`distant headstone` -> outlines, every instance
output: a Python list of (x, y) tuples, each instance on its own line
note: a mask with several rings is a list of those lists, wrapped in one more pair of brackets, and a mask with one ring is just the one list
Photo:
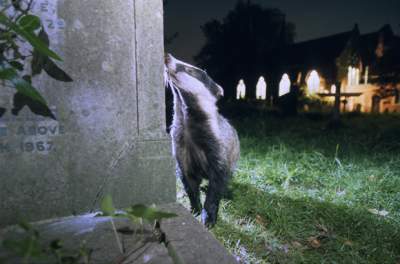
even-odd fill
[(55, 81), (44, 74), (35, 79), (34, 83), (48, 102), (56, 120), (34, 114), (28, 107), (24, 107), (17, 116), (12, 114), (14, 90), (4, 87), (0, 88), (0, 106), (3, 113), (0, 120), (0, 225), (12, 224), (21, 219), (35, 220), (89, 211), (97, 207), (102, 195), (110, 193), (119, 208), (135, 203), (165, 203), (175, 201), (175, 179), (169, 139), (165, 132), (165, 106), (163, 82), (163, 17), (162, 0), (137, 0), (133, 1), (117, 0), (76, 1), (62, 0), (35, 0), (33, 9), (42, 19), (49, 34), (51, 46), (64, 60), (60, 65), (74, 80), (71, 84)]

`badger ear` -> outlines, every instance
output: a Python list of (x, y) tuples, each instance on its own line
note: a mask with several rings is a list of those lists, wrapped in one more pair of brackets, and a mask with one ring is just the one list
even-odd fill
[(220, 98), (224, 96), (224, 91), (222, 87), (218, 85), (218, 90), (217, 97)]

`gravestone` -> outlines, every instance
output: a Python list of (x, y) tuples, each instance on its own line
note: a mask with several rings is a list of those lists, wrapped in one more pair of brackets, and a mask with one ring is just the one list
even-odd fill
[(40, 16), (50, 37), (51, 47), (64, 59), (59, 65), (75, 80), (70, 83), (58, 82), (43, 74), (33, 81), (47, 101), (57, 120), (35, 115), (27, 106), (15, 117), (11, 112), (14, 89), (0, 87), (0, 107), (8, 109), (0, 119), (0, 226), (14, 223), (22, 219), (31, 221), (86, 212), (97, 208), (103, 194), (111, 194), (116, 205), (121, 208), (134, 203), (166, 203), (175, 201), (175, 179), (169, 139), (165, 131), (165, 110), (163, 80), (163, 21), (162, 0), (91, 0), (81, 1), (59, 0), (34, 0), (33, 12)]

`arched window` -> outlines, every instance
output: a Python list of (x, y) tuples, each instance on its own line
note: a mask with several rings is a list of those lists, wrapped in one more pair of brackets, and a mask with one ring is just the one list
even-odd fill
[(364, 84), (367, 85), (368, 83), (369, 70), (369, 66), (366, 66), (364, 76)]
[(332, 94), (336, 94), (336, 89), (337, 89), (336, 85), (332, 84), (334, 85), (331, 85), (331, 87), (330, 91)]
[(306, 81), (308, 90), (308, 94), (314, 94), (318, 92), (320, 88), (320, 78), (316, 70), (312, 70), (309, 76)]
[(258, 81), (256, 88), (256, 99), (265, 100), (266, 98), (266, 93), (267, 85), (263, 76), (261, 76)]
[(290, 92), (290, 88), (291, 84), (288, 74), (284, 73), (286, 74), (283, 74), (282, 78), (279, 84), (279, 97), (280, 97)]
[(238, 84), (236, 89), (237, 91), (236, 96), (237, 100), (242, 99), (246, 98), (245, 97), (246, 91), (246, 87), (244, 81), (241, 79)]
[(348, 69), (348, 81), (347, 79), (348, 86), (357, 85), (359, 85), (360, 79), (360, 73), (359, 69), (351, 66), (349, 66)]

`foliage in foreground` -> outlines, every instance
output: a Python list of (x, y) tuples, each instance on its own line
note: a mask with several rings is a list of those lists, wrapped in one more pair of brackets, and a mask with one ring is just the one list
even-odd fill
[[(17, 92), (14, 97), (14, 104), (13, 115), (20, 110), (16, 105), (16, 100), (24, 101), (30, 107), (32, 111), (55, 119), (48, 106), (45, 100), (32, 83), (32, 78), (44, 71), (52, 78), (59, 81), (68, 82), (72, 81), (71, 77), (62, 70), (57, 65), (53, 60), (61, 61), (61, 58), (53, 51), (49, 48), (50, 41), (40, 18), (32, 14), (31, 11), (33, 0), (5, 0), (0, 2), (0, 82), (1, 86), (16, 89)], [(7, 110), (0, 106), (0, 116)]]
[[(59, 239), (52, 240), (48, 243), (44, 243), (38, 230), (32, 225), (26, 222), (22, 222), (18, 226), (22, 233), (19, 233), (17, 238), (9, 238), (2, 241), (0, 248), (6, 252), (0, 252), (7, 255), (5, 256), (0, 255), (0, 264), (13, 263), (17, 260), (23, 264), (42, 263), (73, 264), (87, 264), (92, 263), (91, 258), (93, 250), (86, 247), (84, 240), (78, 249), (72, 250), (63, 247), (63, 242)], [(105, 195), (101, 202), (100, 208), (101, 212), (96, 215), (98, 217), (109, 217), (118, 247), (122, 255), (121, 262), (127, 257), (118, 234), (118, 232), (135, 235), (137, 230), (117, 229), (113, 218), (128, 218), (135, 226), (138, 221), (142, 228), (143, 234), (143, 220), (147, 221), (153, 225), (153, 234), (162, 244), (163, 235), (160, 229), (161, 220), (179, 216), (173, 213), (166, 212), (159, 210), (153, 206), (149, 207), (141, 204), (135, 204), (123, 211), (118, 211), (114, 206), (111, 195)]]
[[(152, 224), (153, 228), (153, 233), (156, 237), (160, 243), (165, 242), (163, 235), (160, 229), (160, 224), (162, 219), (173, 218), (179, 216), (174, 213), (171, 213), (158, 210), (155, 206), (149, 207), (145, 205), (141, 204), (135, 204), (128, 208), (126, 208), (124, 212), (120, 212), (114, 207), (111, 195), (107, 195), (102, 198), (100, 209), (101, 209), (101, 213), (97, 216), (102, 217), (111, 217), (110, 220), (116, 241), (121, 254), (125, 253), (121, 242), (117, 233), (118, 231), (114, 223), (114, 218), (120, 217), (129, 219), (133, 224), (133, 226), (138, 223), (140, 224), (143, 232), (143, 220), (147, 221)], [(136, 235), (136, 230), (130, 230), (128, 231), (134, 235)]]
[(343, 120), (345, 126), (338, 130), (327, 130), (326, 126), (328, 121), (322, 116), (314, 115), (283, 119), (263, 114), (235, 121), (241, 140), (241, 160), (232, 185), (232, 198), (222, 203), (218, 223), (212, 232), (244, 263), (399, 263), (400, 255), (400, 117), (396, 115), (370, 116), (346, 116)]
[(57, 239), (53, 240), (46, 244), (42, 243), (40, 234), (33, 226), (26, 222), (22, 222), (17, 226), (23, 231), (19, 239), (7, 239), (3, 241), (2, 246), (11, 256), (11, 260), (8, 258), (0, 259), (0, 263), (4, 264), (9, 263), (14, 263), (18, 259), (22, 264), (43, 263), (70, 264), (89, 264), (92, 252), (92, 250), (87, 248), (83, 242), (77, 250), (72, 251), (64, 248), (61, 240)]

